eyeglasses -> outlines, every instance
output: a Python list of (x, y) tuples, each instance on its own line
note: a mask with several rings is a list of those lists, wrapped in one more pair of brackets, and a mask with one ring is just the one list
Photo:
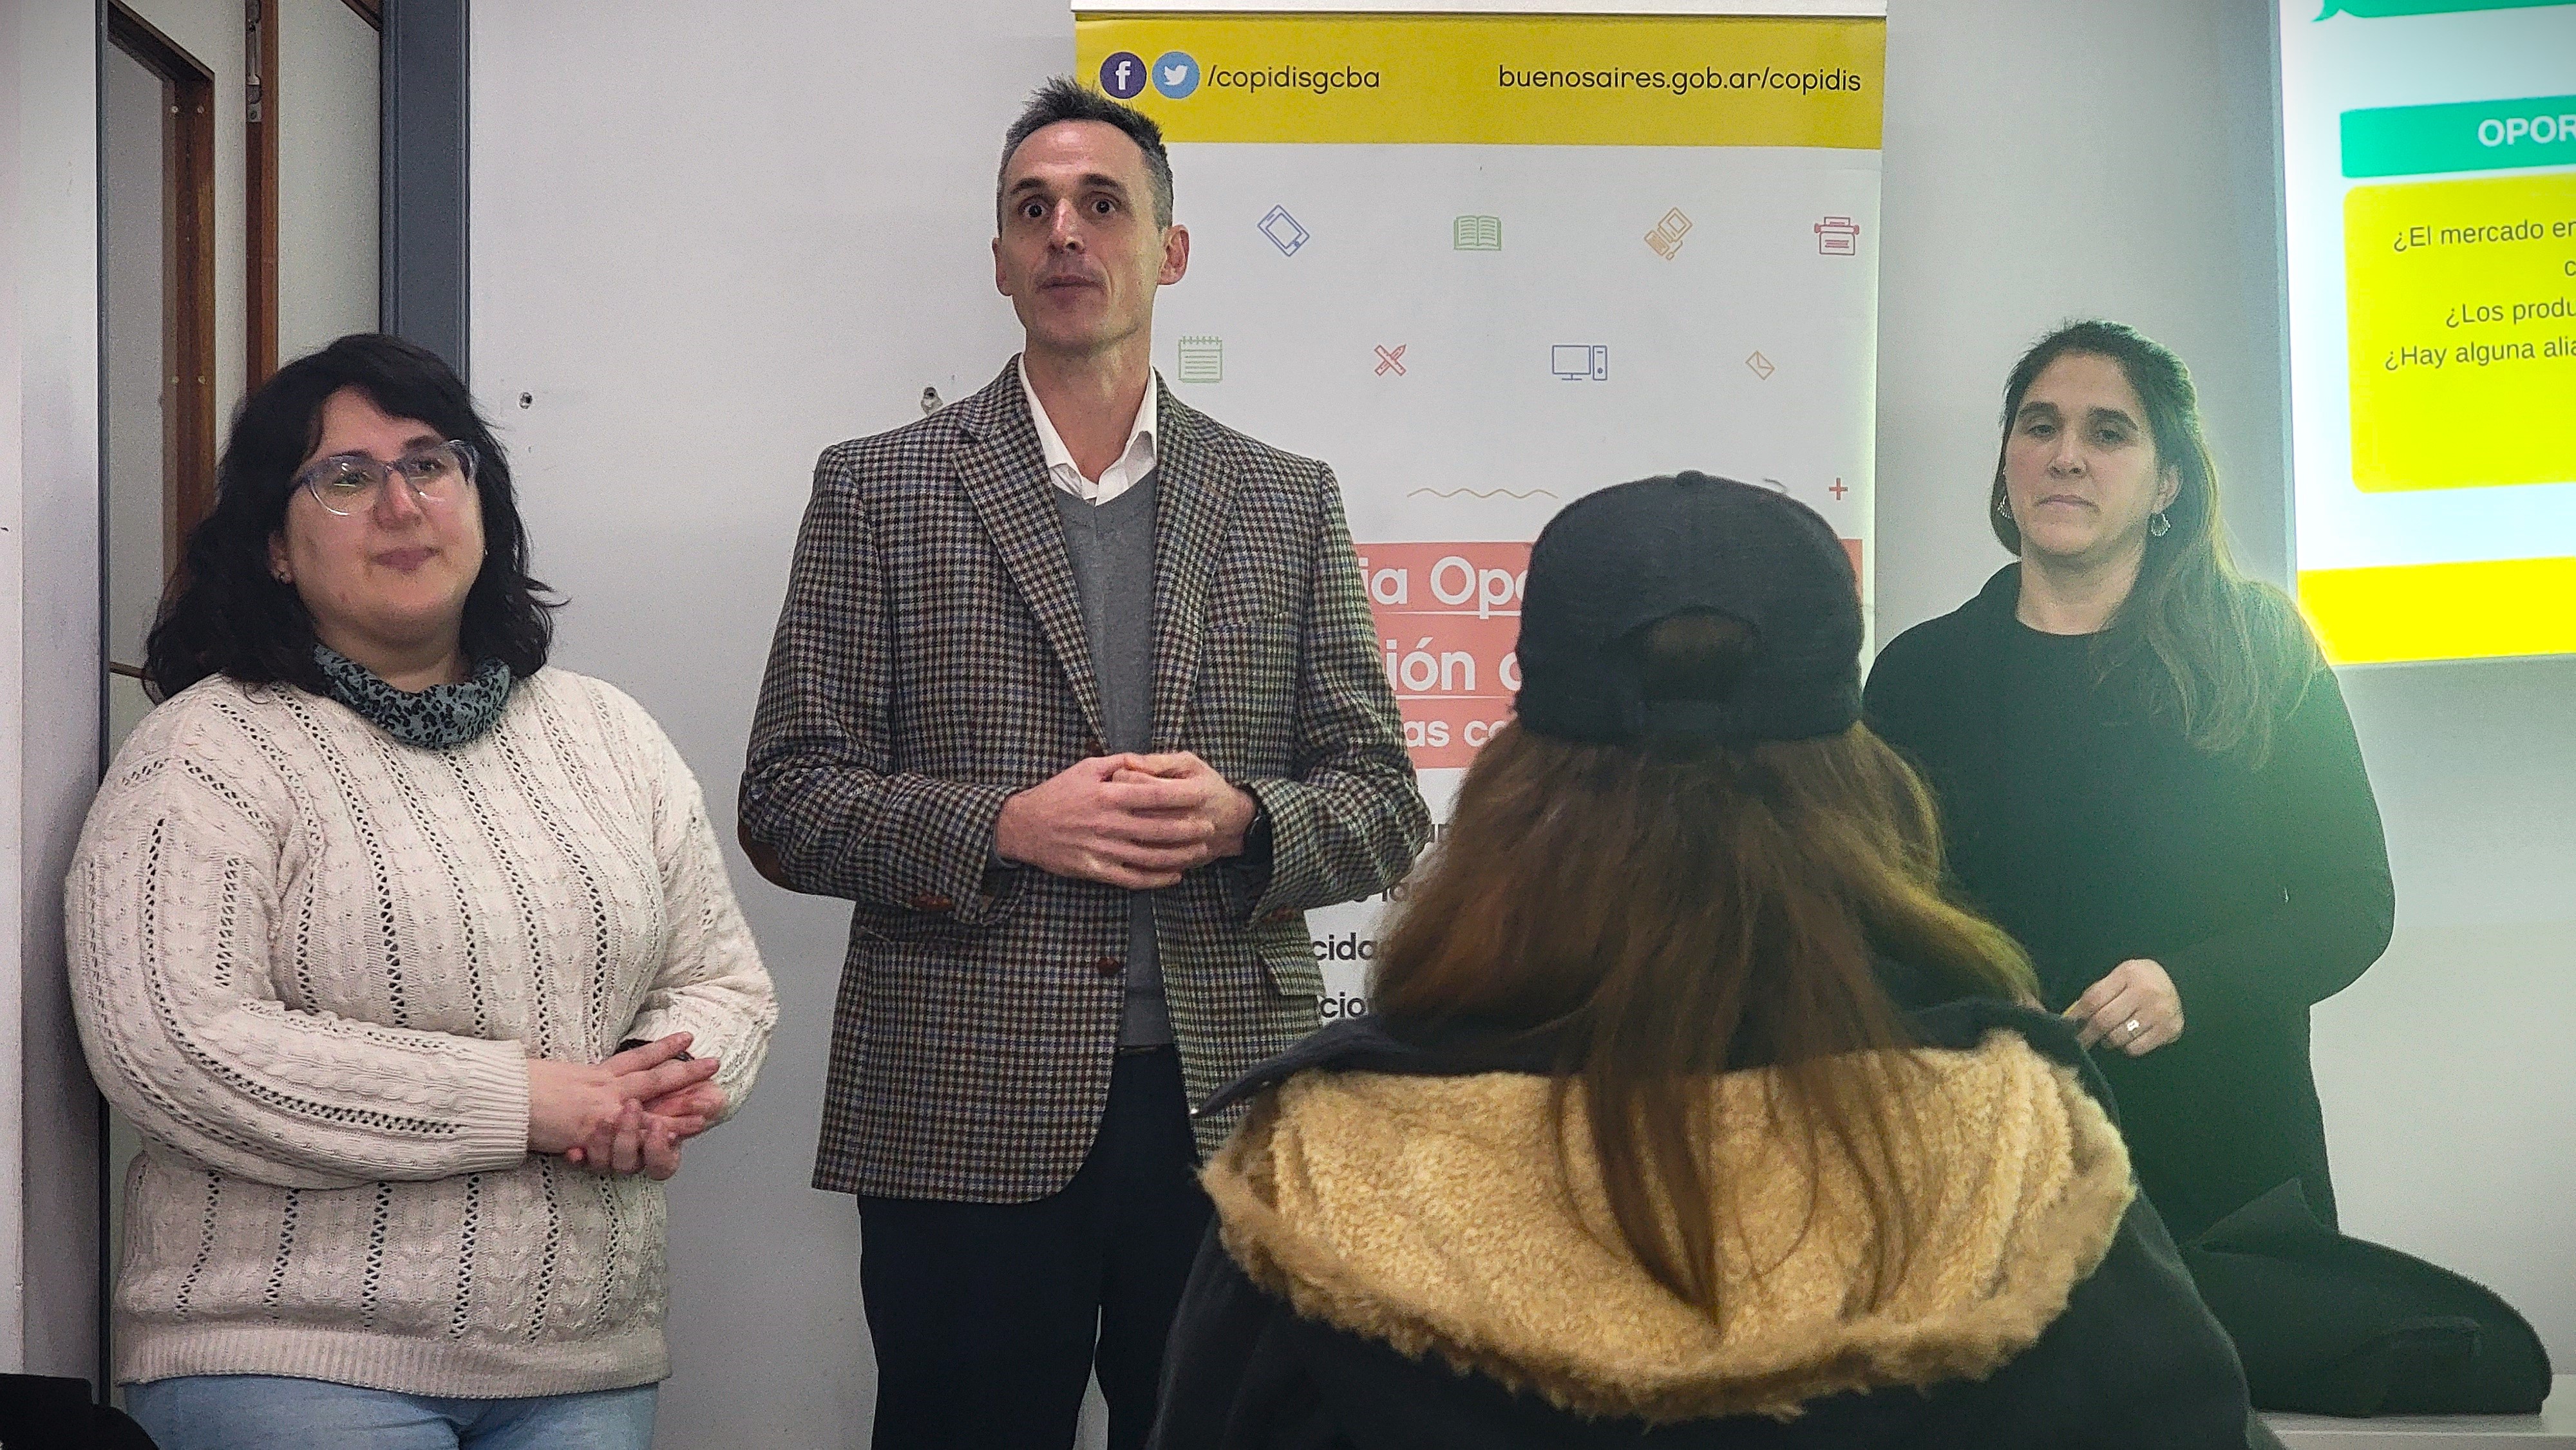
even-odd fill
[(295, 483), (307, 489), (326, 512), (351, 517), (376, 507), (388, 476), (400, 476), (424, 507), (452, 502), (473, 484), (478, 457), (471, 443), (452, 440), (408, 453), (390, 462), (359, 455), (342, 455), (317, 461), (296, 476)]

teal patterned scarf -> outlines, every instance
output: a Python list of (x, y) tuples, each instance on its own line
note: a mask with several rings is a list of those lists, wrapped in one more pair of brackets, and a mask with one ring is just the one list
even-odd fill
[(516, 681), (506, 664), (498, 659), (484, 660), (464, 682), (437, 685), (418, 692), (401, 691), (359, 664), (318, 643), (313, 652), (328, 681), (331, 696), (402, 743), (422, 748), (445, 749), (468, 743), (489, 731), (505, 709)]

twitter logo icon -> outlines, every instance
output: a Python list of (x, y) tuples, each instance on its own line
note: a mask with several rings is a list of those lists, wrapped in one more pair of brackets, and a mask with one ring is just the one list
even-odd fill
[(1154, 62), (1151, 75), (1152, 82), (1160, 94), (1166, 98), (1176, 100), (1187, 98), (1197, 89), (1200, 79), (1200, 68), (1194, 58), (1187, 53), (1175, 50), (1164, 53)]

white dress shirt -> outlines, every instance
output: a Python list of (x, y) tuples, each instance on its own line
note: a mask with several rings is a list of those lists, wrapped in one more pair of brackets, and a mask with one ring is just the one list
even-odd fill
[(1112, 501), (1146, 476), (1156, 465), (1159, 375), (1150, 377), (1126, 449), (1095, 480), (1083, 476), (1030, 383), (1023, 360), (1019, 366), (1019, 376), (1039, 438), (1050, 481), (1063, 490), (1096, 505)]

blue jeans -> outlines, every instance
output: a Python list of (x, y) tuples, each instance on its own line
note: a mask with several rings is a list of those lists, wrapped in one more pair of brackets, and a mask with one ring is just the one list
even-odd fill
[(201, 1375), (125, 1385), (127, 1411), (164, 1450), (650, 1450), (658, 1387), (652, 1384), (600, 1392), (511, 1399), (418, 1396), (309, 1379), (259, 1375)]

